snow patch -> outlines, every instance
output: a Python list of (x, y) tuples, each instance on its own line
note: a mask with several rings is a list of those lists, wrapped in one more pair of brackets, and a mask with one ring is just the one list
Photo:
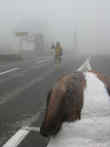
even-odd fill
[(83, 73), (85, 74), (86, 82), (86, 87), (84, 91), (84, 103), (81, 116), (82, 116), (82, 118), (95, 116), (99, 117), (100, 116), (106, 116), (110, 115), (110, 96), (109, 96), (105, 87), (104, 83), (100, 80), (98, 78), (94, 73), (90, 72), (85, 72), (87, 73)]
[(63, 124), (59, 132), (56, 136), (50, 138), (50, 139), (49, 143), (47, 147), (110, 147), (110, 98), (102, 81), (100, 81), (94, 73), (86, 72), (84, 74), (86, 78), (87, 84), (86, 82), (86, 87), (84, 93), (84, 103), (82, 111), (82, 116), (81, 120), (69, 123), (63, 123)]

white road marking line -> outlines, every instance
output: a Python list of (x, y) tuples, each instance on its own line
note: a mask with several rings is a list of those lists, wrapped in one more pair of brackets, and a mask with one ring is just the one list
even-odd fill
[[(40, 132), (40, 127), (33, 127), (29, 126), (35, 121), (39, 121), (38, 120), (40, 116), (42, 111), (39, 112), (32, 117), (27, 124), (27, 126), (23, 127), (16, 132), (15, 135), (14, 135), (1, 147), (17, 147), (26, 137), (31, 131), (38, 132)], [(44, 104), (43, 107), (40, 108), (44, 108)]]
[(24, 130), (36, 132), (40, 132), (40, 127), (29, 127), (27, 126), (23, 128)]
[(87, 59), (77, 70), (78, 71), (82, 71), (83, 72), (87, 71), (92, 70), (91, 63), (90, 65), (90, 60), (91, 58), (90, 57), (88, 58)]
[(29, 88), (35, 84), (43, 80), (45, 79), (43, 78), (45, 78), (50, 74), (55, 71), (53, 70), (50, 71), (46, 73), (44, 73), (46, 74), (42, 76), (44, 77), (41, 77), (34, 79), (27, 84), (27, 82), (25, 86), (24, 84), (23, 86), (19, 88), (14, 90), (13, 92), (8, 94), (5, 96), (5, 95), (1, 97), (0, 96), (1, 101), (0, 99), (0, 105), (5, 103), (9, 101), (10, 100), (11, 100), (15, 97), (20, 93), (24, 91), (24, 90)]
[(21, 129), (17, 131), (15, 135), (14, 135), (8, 140), (6, 144), (3, 145), (3, 147), (17, 147), (22, 141), (29, 133), (30, 131), (29, 130)]
[(16, 68), (18, 67), (14, 68), (13, 68), (6, 71), (0, 73), (0, 76), (5, 74), (8, 73), (9, 73), (13, 71), (19, 70), (21, 68)]
[(46, 59), (47, 60), (40, 60), (37, 62), (36, 60), (36, 64), (38, 64), (38, 65), (42, 63), (48, 63), (50, 61)]
[(24, 127), (17, 131), (16, 134), (11, 137), (6, 143), (6, 144), (3, 145), (3, 147), (17, 147), (26, 137), (30, 132), (30, 131), (39, 132), (40, 130), (40, 128), (38, 127), (30, 127), (26, 126), (28, 127)]

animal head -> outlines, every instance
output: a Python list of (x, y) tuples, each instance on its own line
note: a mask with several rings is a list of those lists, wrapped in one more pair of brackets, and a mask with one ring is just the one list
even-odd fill
[(85, 80), (83, 75), (81, 72), (79, 72), (69, 75), (66, 75), (60, 78), (56, 83), (55, 87), (52, 88), (48, 94), (47, 99), (46, 111), (45, 114), (43, 122), (40, 129), (40, 133), (44, 136), (51, 136), (57, 134), (61, 127), (63, 122), (69, 122), (79, 120), (81, 116), (81, 111), (83, 103), (83, 89), (85, 86)]

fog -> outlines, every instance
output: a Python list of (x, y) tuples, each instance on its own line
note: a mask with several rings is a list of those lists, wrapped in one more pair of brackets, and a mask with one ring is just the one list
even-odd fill
[(6, 1), (8, 0), (0, 0), (0, 51), (9, 49), (10, 50), (14, 50), (14, 37), (15, 37), (14, 33), (18, 31), (39, 33), (40, 32), (44, 34), (46, 38), (47, 41), (51, 43), (51, 42), (60, 41), (65, 49), (66, 50), (73, 50), (75, 41), (74, 36), (74, 32), (76, 32), (77, 36), (76, 40), (77, 42), (77, 50), (81, 53), (95, 53), (106, 54), (110, 53), (109, 51), (110, 45), (110, 14), (109, 16), (110, 10), (110, 1), (100, 0), (64, 0), (12, 0)]

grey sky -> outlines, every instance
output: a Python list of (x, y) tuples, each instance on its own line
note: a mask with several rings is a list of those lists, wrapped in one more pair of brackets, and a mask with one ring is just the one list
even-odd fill
[(13, 39), (13, 32), (16, 31), (27, 31), (38, 32), (42, 31), (48, 38), (50, 40), (55, 41), (57, 40), (61, 40), (66, 49), (72, 49), (74, 45), (73, 33), (76, 29), (77, 33), (78, 41), (78, 47), (81, 52), (89, 51), (96, 52), (109, 52), (110, 44), (110, 14), (109, 16), (110, 10), (110, 1), (108, 0), (0, 0), (0, 43), (2, 47), (2, 45), (11, 44)]

